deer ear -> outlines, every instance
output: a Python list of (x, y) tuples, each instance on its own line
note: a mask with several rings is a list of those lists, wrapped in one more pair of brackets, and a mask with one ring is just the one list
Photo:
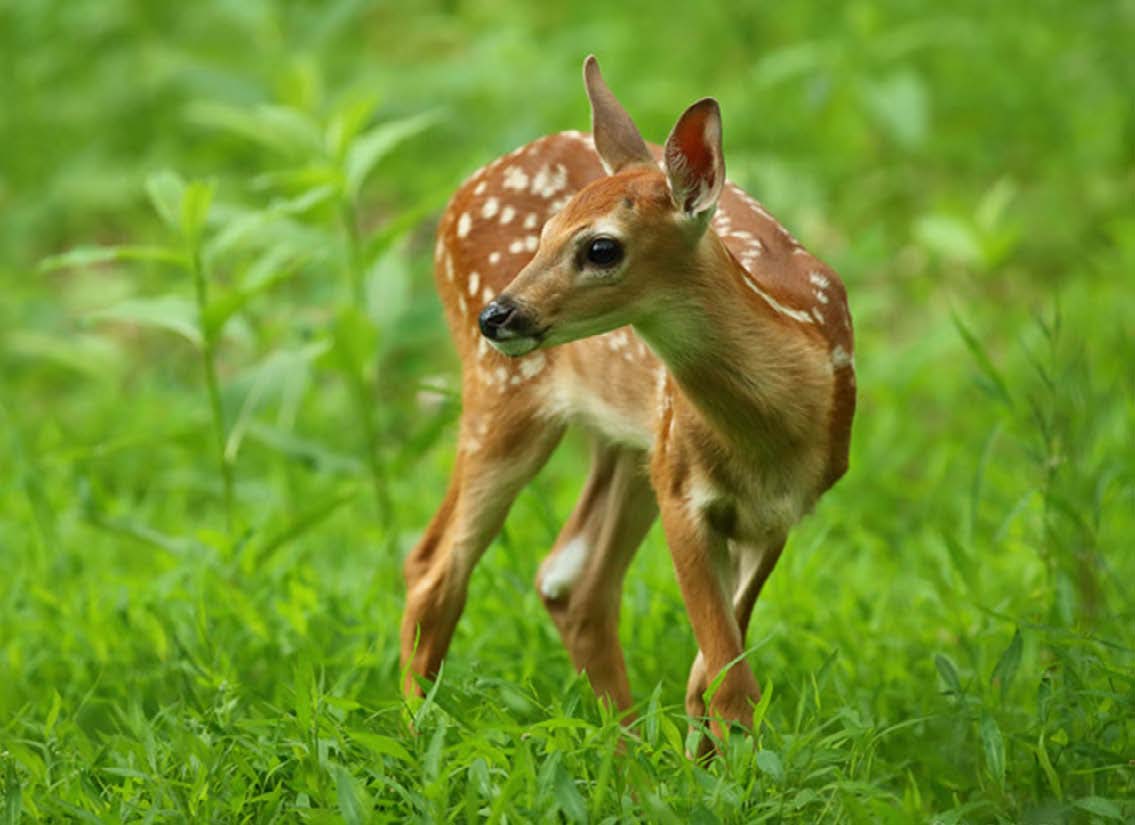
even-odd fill
[(665, 144), (664, 157), (665, 168), (675, 206), (686, 215), (694, 216), (713, 211), (720, 196), (725, 182), (720, 111), (717, 101), (712, 98), (705, 98), (691, 105), (679, 118)]
[(592, 130), (596, 149), (607, 172), (613, 174), (631, 165), (642, 163), (653, 163), (653, 159), (633, 121), (604, 82), (595, 55), (589, 55), (585, 60), (583, 69), (585, 85), (592, 109)]

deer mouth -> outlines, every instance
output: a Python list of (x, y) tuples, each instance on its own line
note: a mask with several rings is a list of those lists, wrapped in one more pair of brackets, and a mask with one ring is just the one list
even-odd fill
[(525, 336), (501, 339), (489, 339), (489, 343), (498, 351), (510, 357), (517, 357), (525, 355), (539, 347), (542, 339), (532, 336)]

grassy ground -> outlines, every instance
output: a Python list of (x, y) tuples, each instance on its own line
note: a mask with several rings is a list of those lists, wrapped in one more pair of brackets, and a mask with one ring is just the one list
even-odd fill
[[(1116, 822), (1135, 818), (1135, 337), (1135, 124), (1131, 2), (960, 4), (919, 11), (901, 0), (709, 7), (576, 3), (570, 13), (519, 2), (388, 4), (46, 2), (0, 3), (0, 284), (0, 823), (69, 821)], [(659, 140), (685, 103), (710, 92), (722, 99), (729, 171), (845, 277), (856, 317), (861, 398), (850, 473), (797, 531), (754, 616), (749, 659), (766, 689), (757, 737), (732, 739), (711, 765), (686, 760), (682, 693), (694, 646), (660, 533), (652, 533), (629, 575), (621, 626), (641, 715), (621, 754), (619, 730), (572, 671), (530, 582), (583, 480), (582, 442), (570, 439), (518, 504), (478, 573), (444, 674), (426, 702), (407, 708), (397, 696), (401, 561), (440, 500), (454, 453), (457, 374), (429, 277), (432, 220), (456, 182), (482, 162), (540, 133), (587, 124), (578, 64), (592, 50), (648, 137)]]

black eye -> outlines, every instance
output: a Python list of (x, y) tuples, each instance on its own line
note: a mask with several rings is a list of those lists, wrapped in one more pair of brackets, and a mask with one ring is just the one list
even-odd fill
[(610, 237), (597, 237), (591, 241), (586, 250), (586, 258), (587, 262), (597, 267), (608, 268), (613, 266), (623, 259), (623, 248), (620, 242)]

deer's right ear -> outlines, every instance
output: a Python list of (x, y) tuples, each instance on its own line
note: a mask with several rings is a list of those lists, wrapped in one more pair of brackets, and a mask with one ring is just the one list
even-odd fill
[(664, 162), (675, 206), (685, 214), (693, 216), (712, 214), (725, 184), (725, 171), (722, 153), (722, 135), (720, 111), (717, 101), (712, 98), (704, 98), (688, 108), (679, 119), (664, 146)]
[(644, 163), (653, 164), (653, 159), (643, 139), (633, 121), (604, 82), (595, 55), (589, 55), (584, 62), (584, 80), (592, 111), (592, 129), (595, 146), (604, 167), (609, 174), (613, 174), (631, 165)]

